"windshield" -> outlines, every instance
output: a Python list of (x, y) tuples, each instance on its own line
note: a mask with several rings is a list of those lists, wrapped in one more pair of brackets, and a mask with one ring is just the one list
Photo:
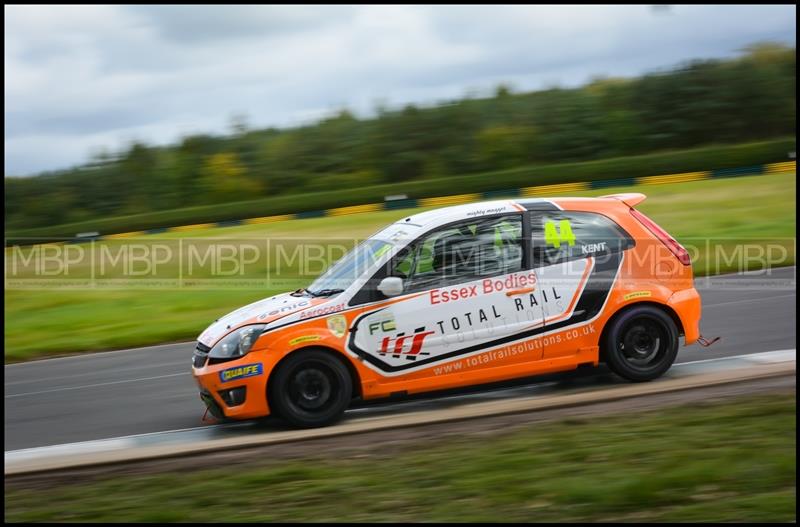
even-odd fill
[(368, 239), (359, 245), (330, 267), (308, 287), (308, 292), (313, 295), (330, 294), (343, 291), (348, 287), (386, 252), (392, 247), (392, 243), (376, 239)]
[(400, 246), (405, 245), (418, 229), (417, 225), (408, 225), (392, 224), (374, 235), (360, 244), (329, 268), (312, 283), (306, 290), (312, 295), (324, 295), (335, 294), (346, 289), (381, 257), (395, 245)]

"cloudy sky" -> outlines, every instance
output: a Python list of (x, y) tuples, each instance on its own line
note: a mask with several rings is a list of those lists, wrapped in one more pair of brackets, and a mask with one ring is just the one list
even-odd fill
[(597, 75), (629, 76), (675, 65), (686, 59), (730, 56), (751, 42), (769, 40), (796, 45), (795, 6), (608, 6), (507, 6), (497, 7), (469, 6), (5, 6), (5, 175), (21, 175), (83, 163), (100, 150), (117, 151), (134, 139), (164, 145), (190, 133), (226, 133), (234, 114), (245, 114), (251, 127), (288, 126), (308, 122), (344, 107), (366, 117), (379, 101), (392, 107), (406, 102), (429, 103), (470, 94), (485, 94), (499, 82), (507, 82), (520, 92), (554, 85), (575, 86)]

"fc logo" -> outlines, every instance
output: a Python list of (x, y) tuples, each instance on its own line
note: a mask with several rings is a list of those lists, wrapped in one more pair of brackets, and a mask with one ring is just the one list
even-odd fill
[(391, 320), (387, 320), (376, 322), (371, 322), (369, 325), (369, 332), (371, 336), (375, 331), (379, 330), (384, 333), (391, 331), (396, 329), (395, 321), (390, 319)]

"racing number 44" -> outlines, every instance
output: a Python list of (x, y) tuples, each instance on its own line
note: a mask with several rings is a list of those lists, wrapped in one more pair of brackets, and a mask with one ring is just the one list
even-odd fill
[(569, 220), (560, 220), (559, 223), (558, 230), (554, 221), (550, 221), (546, 222), (544, 227), (545, 241), (548, 245), (551, 245), (556, 248), (560, 248), (562, 242), (566, 242), (569, 246), (575, 246), (575, 238)]

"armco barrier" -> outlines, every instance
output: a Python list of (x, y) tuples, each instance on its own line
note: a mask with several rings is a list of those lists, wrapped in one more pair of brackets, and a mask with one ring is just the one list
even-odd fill
[(487, 192), (414, 199), (403, 199), (314, 211), (307, 211), (289, 214), (171, 227), (157, 228), (141, 231), (103, 235), (94, 237), (71, 240), (66, 243), (79, 243), (90, 240), (115, 239), (130, 238), (147, 234), (190, 231), (218, 227), (227, 227), (244, 224), (259, 224), (290, 220), (356, 214), (360, 213), (409, 208), (445, 206), (467, 203), (481, 200), (520, 197), (542, 197), (557, 193), (574, 192), (620, 186), (645, 185), (653, 185), (690, 182), (710, 179), (748, 176), (796, 171), (796, 161), (788, 161), (754, 166), (633, 178), (579, 182), (487, 191)]

